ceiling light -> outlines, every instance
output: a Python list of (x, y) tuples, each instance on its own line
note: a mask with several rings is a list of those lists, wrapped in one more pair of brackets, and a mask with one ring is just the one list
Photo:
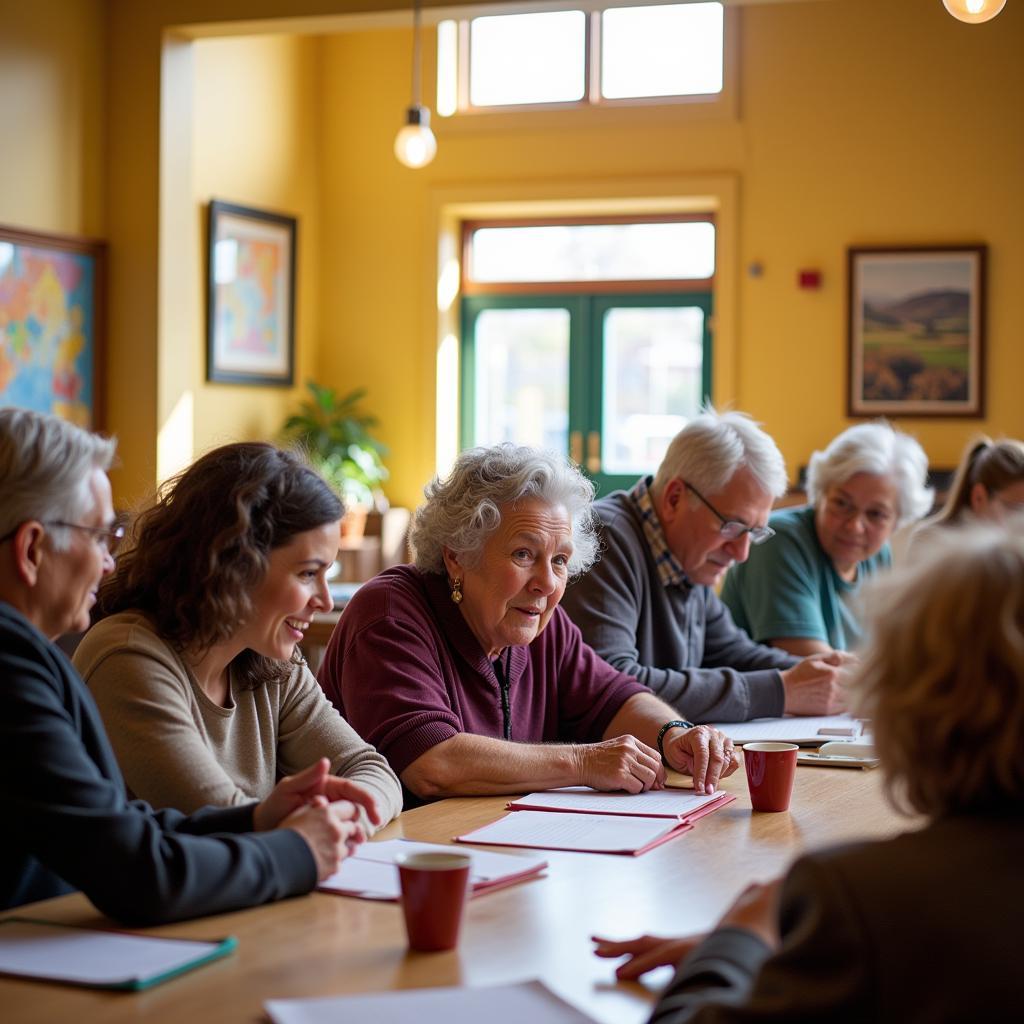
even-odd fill
[(1005, 5), (1006, 0), (942, 0), (946, 9), (954, 18), (969, 24), (976, 24), (986, 22), (998, 15)]
[(435, 156), (437, 147), (436, 140), (430, 128), (430, 110), (420, 103), (420, 57), (421, 51), (420, 0), (415, 0), (414, 7), (413, 57), (412, 66), (412, 101), (406, 112), (406, 122), (397, 134), (394, 145), (395, 157), (404, 165), (411, 168), (419, 168), (429, 163)]

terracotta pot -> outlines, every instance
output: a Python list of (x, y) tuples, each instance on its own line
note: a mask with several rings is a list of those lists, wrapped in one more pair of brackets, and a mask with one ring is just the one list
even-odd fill
[(360, 540), (364, 534), (369, 510), (365, 507), (353, 505), (347, 508), (341, 522), (341, 538), (343, 542), (352, 542)]

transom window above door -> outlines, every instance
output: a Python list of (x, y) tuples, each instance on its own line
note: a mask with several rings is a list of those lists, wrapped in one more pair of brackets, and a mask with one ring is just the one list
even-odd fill
[(464, 226), (461, 383), (462, 446), (510, 441), (565, 451), (594, 478), (601, 492), (630, 484), (641, 474), (654, 471), (672, 437), (697, 413), (711, 390), (711, 290), (714, 266), (714, 223), (706, 217), (532, 223), (472, 223)]
[(636, 6), (611, 6), (597, 11), (567, 10), (484, 16), (458, 21), (441, 21), (438, 27), (438, 114), (444, 118), (457, 112), (531, 106), (604, 105), (620, 102), (680, 100), (716, 96), (723, 91), (726, 21), (720, 1)]

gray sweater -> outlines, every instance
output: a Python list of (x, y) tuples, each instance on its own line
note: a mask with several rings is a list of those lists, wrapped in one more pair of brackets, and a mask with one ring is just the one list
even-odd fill
[(618, 491), (596, 502), (594, 508), (602, 524), (602, 554), (595, 566), (567, 589), (562, 605), (581, 630), (585, 641), (602, 657), (619, 670), (634, 676), (691, 721), (699, 722), (742, 721), (758, 717), (782, 715), (784, 702), (783, 684), (778, 670), (793, 666), (799, 659), (777, 649), (755, 643), (735, 625), (729, 612), (709, 586), (663, 586), (636, 507), (627, 492)]

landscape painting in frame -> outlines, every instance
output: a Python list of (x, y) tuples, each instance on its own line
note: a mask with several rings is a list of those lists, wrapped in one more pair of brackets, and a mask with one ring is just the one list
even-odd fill
[(57, 415), (87, 429), (103, 427), (102, 388), (103, 296), (104, 244), (97, 241), (0, 227), (0, 407), (14, 406)]
[(290, 387), (294, 377), (294, 319), (295, 263), (297, 220), (293, 217), (215, 200), (209, 206), (207, 380), (215, 382)]
[(937, 416), (982, 416), (983, 392), (985, 246), (958, 246), (949, 248), (849, 249), (849, 338), (850, 384), (848, 411), (850, 415)]

